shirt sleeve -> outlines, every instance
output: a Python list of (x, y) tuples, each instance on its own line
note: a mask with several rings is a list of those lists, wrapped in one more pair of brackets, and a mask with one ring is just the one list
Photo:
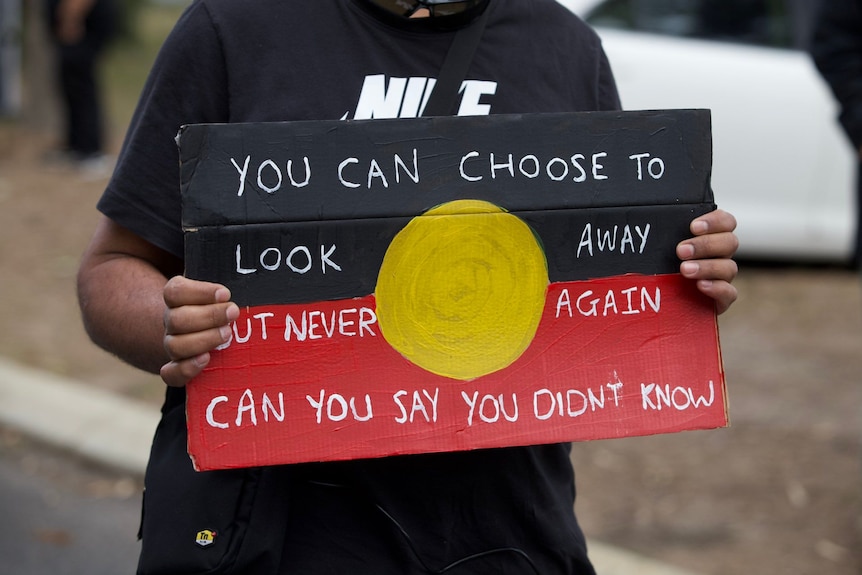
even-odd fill
[(118, 158), (114, 173), (97, 207), (104, 215), (153, 244), (181, 258), (183, 254), (179, 165), (176, 135), (183, 124), (223, 122), (229, 121), (227, 77), (218, 32), (203, 2), (199, 0), (192, 3), (180, 18), (162, 47), (147, 80)]
[(598, 72), (597, 76), (598, 98), (599, 111), (614, 111), (622, 109), (621, 102), (614, 76), (608, 59), (603, 49), (599, 46)]

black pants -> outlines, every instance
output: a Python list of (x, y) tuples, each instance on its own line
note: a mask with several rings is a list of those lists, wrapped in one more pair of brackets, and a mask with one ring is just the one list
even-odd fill
[(96, 80), (96, 68), (99, 49), (86, 39), (74, 45), (59, 45), (59, 80), (65, 115), (65, 145), (69, 151), (84, 156), (101, 152), (103, 147), (103, 125), (100, 95)]
[(82, 157), (103, 151), (103, 121), (101, 100), (97, 76), (98, 59), (115, 32), (116, 20), (115, 6), (111, 0), (97, 0), (86, 18), (84, 36), (76, 44), (67, 44), (60, 41), (56, 36), (58, 0), (48, 0), (46, 8), (50, 27), (57, 49), (58, 59), (58, 80), (65, 120), (65, 146), (70, 151)]

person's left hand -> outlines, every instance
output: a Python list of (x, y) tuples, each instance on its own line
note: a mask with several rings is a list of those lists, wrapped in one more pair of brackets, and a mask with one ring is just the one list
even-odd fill
[(735, 234), (736, 220), (733, 215), (723, 210), (718, 209), (693, 220), (690, 226), (693, 237), (680, 242), (676, 249), (677, 256), (681, 259), (680, 272), (684, 277), (695, 280), (700, 291), (715, 300), (717, 313), (724, 313), (738, 297), (737, 289), (731, 284), (738, 272), (737, 264), (732, 258), (738, 248), (738, 240)]

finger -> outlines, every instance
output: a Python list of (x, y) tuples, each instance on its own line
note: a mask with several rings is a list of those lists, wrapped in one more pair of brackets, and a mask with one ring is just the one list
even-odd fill
[(695, 280), (698, 290), (715, 300), (716, 311), (720, 314), (725, 312), (738, 297), (738, 290), (731, 283), (738, 274), (738, 266), (732, 259), (720, 259), (716, 260), (702, 260), (681, 262), (680, 272), (684, 277)]
[(738, 297), (738, 291), (732, 284), (726, 281), (716, 280), (699, 280), (695, 283), (700, 291), (714, 300), (717, 315), (725, 312)]
[(230, 302), (216, 304), (202, 305), (187, 305), (175, 308), (166, 308), (164, 317), (165, 334), (172, 335), (185, 334), (208, 330), (225, 326), (236, 320), (239, 315), (239, 308), (235, 303)]
[(231, 296), (230, 291), (224, 286), (220, 284), (189, 279), (182, 276), (175, 276), (168, 281), (163, 290), (163, 296), (166, 304), (170, 309), (187, 305), (203, 305), (228, 302)]
[(720, 258), (731, 258), (737, 251), (739, 244), (738, 239), (734, 233), (730, 232), (721, 232), (717, 233), (710, 233), (692, 238), (687, 239), (679, 243), (677, 247), (677, 256), (682, 260), (686, 260)]
[(738, 265), (734, 260), (728, 259), (707, 259), (705, 260), (685, 261), (680, 264), (680, 274), (687, 278), (697, 280), (713, 280), (731, 282), (735, 279), (738, 273)]
[(175, 387), (183, 387), (192, 379), (201, 373), (210, 360), (210, 355), (208, 353), (179, 361), (171, 361), (162, 366), (160, 373), (161, 378), (168, 386)]
[(163, 341), (164, 348), (170, 360), (182, 360), (195, 357), (208, 352), (230, 341), (232, 335), (230, 326), (226, 325), (217, 328), (178, 335), (166, 334)]
[(730, 213), (720, 209), (717, 209), (696, 218), (691, 222), (690, 229), (693, 235), (698, 236), (713, 233), (733, 232), (737, 226), (736, 218)]

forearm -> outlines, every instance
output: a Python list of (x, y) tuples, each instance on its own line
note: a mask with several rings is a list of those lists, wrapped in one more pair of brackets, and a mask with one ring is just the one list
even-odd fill
[(93, 9), (96, 0), (62, 0), (57, 8), (56, 34), (61, 41), (70, 44), (78, 43), (84, 36), (86, 31), (86, 21), (89, 14)]
[(146, 262), (132, 257), (115, 257), (99, 262), (80, 272), (78, 283), (78, 297), (85, 329), (94, 343), (123, 360), (136, 367), (156, 374), (168, 358), (163, 346), (164, 330), (163, 318), (165, 307), (162, 290), (166, 282), (165, 276)]
[(78, 275), (78, 297), (84, 325), (93, 342), (134, 366), (152, 373), (158, 373), (161, 366), (169, 359), (164, 347), (164, 316), (166, 307), (163, 292), (168, 277), (181, 271), (180, 260), (143, 240), (131, 232), (117, 225), (107, 218), (103, 218), (98, 225), (91, 242), (83, 256)]
[(58, 14), (63, 18), (72, 18), (83, 21), (92, 9), (96, 2), (96, 0), (62, 0), (58, 7)]

